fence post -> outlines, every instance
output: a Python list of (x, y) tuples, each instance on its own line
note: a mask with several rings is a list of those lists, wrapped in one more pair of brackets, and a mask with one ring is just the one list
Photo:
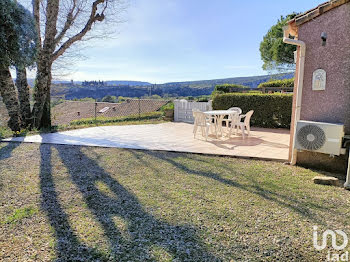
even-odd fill
[(94, 112), (95, 110), (94, 114), (95, 112), (95, 124), (97, 124), (97, 84), (95, 87), (95, 107)]
[(209, 111), (213, 110), (212, 105), (212, 100), (210, 100), (207, 102), (208, 104), (207, 103), (208, 107), (208, 111)]
[(141, 112), (140, 99), (139, 97), (138, 101), (139, 111), (139, 121), (141, 121), (141, 117), (140, 116)]
[(179, 118), (179, 100), (177, 99), (175, 100), (174, 101), (174, 121), (177, 122)]
[(97, 103), (95, 100), (95, 107), (94, 111), (95, 115), (95, 125), (97, 121)]

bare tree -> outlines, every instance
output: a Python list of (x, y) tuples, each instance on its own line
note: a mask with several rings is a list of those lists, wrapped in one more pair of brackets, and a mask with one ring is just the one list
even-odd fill
[(50, 89), (52, 78), (52, 70), (53, 64), (57, 59), (61, 57), (73, 46), (81, 41), (106, 35), (106, 31), (98, 27), (98, 23), (107, 22), (114, 25), (120, 21), (120, 14), (124, 11), (125, 5), (124, 0), (32, 0), (33, 11), (38, 35), (38, 47), (37, 70), (36, 82), (34, 98), (35, 102), (33, 109), (34, 126), (38, 128), (51, 126), (50, 111)]

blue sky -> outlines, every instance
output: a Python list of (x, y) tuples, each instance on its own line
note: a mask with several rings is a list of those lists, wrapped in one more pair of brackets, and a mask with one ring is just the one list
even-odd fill
[(247, 1), (227, 0), (131, 0), (127, 13), (125, 14), (126, 22), (119, 26), (119, 34), (113, 39), (93, 42), (81, 52), (87, 58), (74, 64), (74, 73), (64, 78), (78, 80), (131, 80), (148, 81), (154, 83), (161, 83), (174, 81), (198, 80), (267, 74), (261, 68), (262, 64), (259, 51), (259, 45), (264, 35), (280, 16), (295, 12), (304, 12), (325, 1), (313, 0), (295, 0), (291, 1), (253, 0)]

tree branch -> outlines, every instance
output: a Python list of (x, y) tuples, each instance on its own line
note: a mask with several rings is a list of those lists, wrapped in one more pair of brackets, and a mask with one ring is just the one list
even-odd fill
[(77, 11), (73, 16), (73, 14), (76, 7), (77, 0), (73, 0), (73, 6), (70, 11), (67, 15), (67, 17), (66, 21), (62, 30), (59, 34), (55, 39), (55, 41), (56, 45), (60, 43), (61, 39), (62, 40), (66, 33), (70, 28), (74, 22), (76, 18), (79, 13), (79, 8)]
[(100, 21), (99, 22), (103, 21), (105, 17), (103, 13), (105, 9), (99, 14), (97, 13), (98, 5), (103, 3), (107, 0), (97, 0), (93, 2), (90, 16), (87, 22), (82, 30), (77, 34), (70, 38), (63, 44), (61, 46), (57, 51), (53, 53), (52, 57), (52, 61), (56, 60), (56, 59), (64, 53), (71, 45), (80, 40), (86, 35), (86, 33), (90, 31), (93, 25), (96, 21)]
[(54, 42), (57, 31), (56, 25), (57, 23), (59, 8), (59, 0), (51, 0), (47, 2), (46, 11), (46, 15), (45, 34), (45, 38), (44, 42), (43, 49), (46, 53), (47, 51), (51, 54), (55, 49), (56, 44)]
[(33, 14), (35, 22), (35, 26), (38, 36), (38, 42), (37, 44), (39, 52), (40, 52), (41, 48), (42, 48), (41, 39), (40, 20), (40, 4), (41, 0), (32, 0), (33, 12)]

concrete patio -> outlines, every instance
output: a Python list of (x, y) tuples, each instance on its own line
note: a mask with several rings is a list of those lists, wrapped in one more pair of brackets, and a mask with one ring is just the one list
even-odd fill
[(139, 125), (111, 126), (105, 126), (88, 128), (55, 133), (51, 133), (24, 137), (9, 138), (1, 141), (10, 141), (75, 145), (126, 148), (136, 149), (157, 150), (197, 153), (234, 156), (239, 157), (246, 157), (277, 160), (284, 161), (288, 160), (289, 138), (289, 130), (279, 129), (252, 128), (251, 136), (243, 140), (241, 135), (237, 136), (233, 135), (229, 138), (224, 136), (218, 139), (214, 136), (210, 136), (207, 142), (199, 132), (195, 140), (193, 137), (193, 125), (185, 123), (176, 123), (170, 122), (161, 124)]

